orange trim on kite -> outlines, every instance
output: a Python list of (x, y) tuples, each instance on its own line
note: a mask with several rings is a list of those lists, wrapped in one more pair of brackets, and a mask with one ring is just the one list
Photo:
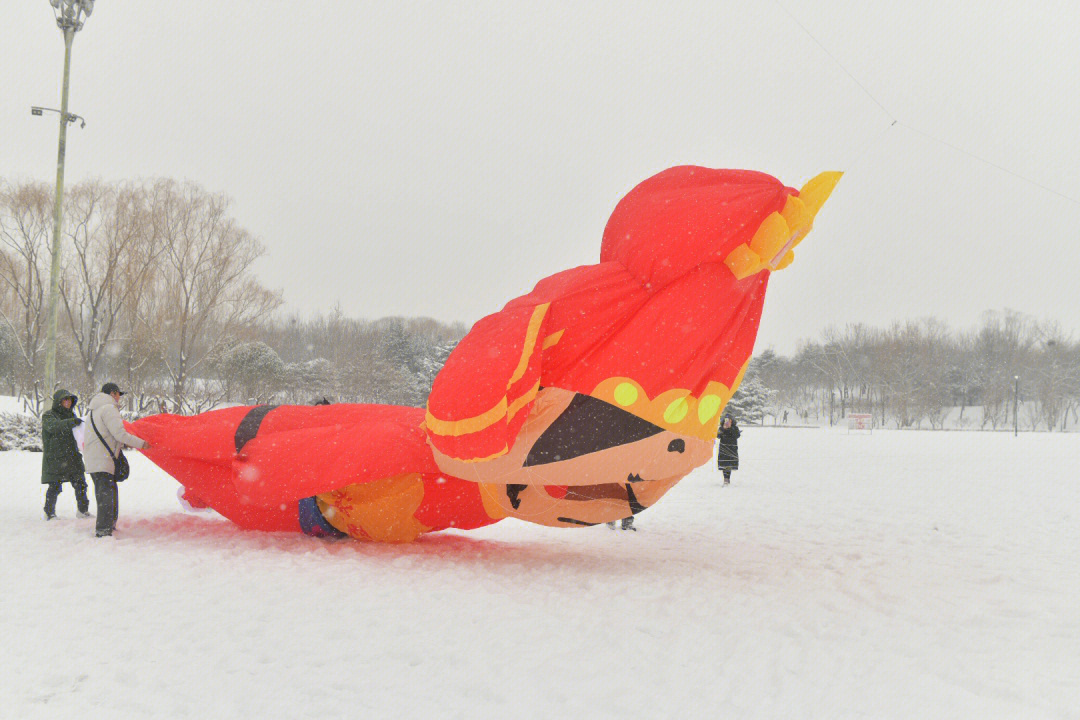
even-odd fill
[(540, 386), (540, 380), (538, 379), (532, 388), (510, 404), (508, 410), (508, 418), (512, 418), (523, 408), (536, 397)]
[(657, 426), (680, 434), (709, 440), (716, 437), (716, 431), (723, 412), (742, 379), (749, 364), (749, 358), (743, 365), (729, 388), (726, 384), (716, 380), (709, 381), (699, 395), (693, 395), (689, 389), (674, 388), (661, 392), (650, 398), (641, 384), (627, 377), (611, 377), (599, 383), (590, 394), (594, 397), (608, 402)]
[(453, 459), (459, 462), (468, 463), (479, 463), (495, 459), (508, 453), (509, 449), (508, 445), (505, 445), (500, 451), (488, 456), (480, 458), (462, 458), (454, 457)]
[(478, 432), (492, 425), (505, 417), (507, 413), (507, 399), (505, 394), (496, 406), (478, 416), (455, 421), (440, 420), (427, 411), (425, 419), (428, 430), (433, 433), (444, 436), (458, 436)]
[(498, 405), (482, 415), (458, 421), (444, 421), (434, 417), (428, 411), (424, 424), (428, 431), (441, 436), (456, 437), (481, 431), (489, 427), (503, 418), (511, 419), (523, 408), (535, 399), (540, 386), (540, 379), (527, 391), (507, 406), (505, 395)]
[(565, 328), (554, 333), (548, 335), (544, 340), (542, 344), (542, 349), (547, 349), (557, 344), (565, 332)]
[(530, 319), (522, 352), (518, 365), (507, 383), (508, 388), (523, 377), (533, 354), (541, 325), (550, 303), (544, 303), (536, 306)]
[(495, 486), (484, 483), (478, 483), (482, 504), (489, 517), (495, 520), (499, 520), (508, 517), (508, 513), (500, 506), (499, 502), (495, 499), (495, 495), (499, 493), (505, 493), (505, 486)]

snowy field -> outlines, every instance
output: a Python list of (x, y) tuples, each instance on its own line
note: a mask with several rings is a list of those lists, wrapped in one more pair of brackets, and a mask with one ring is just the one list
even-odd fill
[(1080, 435), (880, 431), (868, 437), (839, 431), (747, 428), (741, 442), (743, 469), (725, 489), (710, 468), (699, 469), (638, 520), (639, 533), (548, 529), (510, 520), (479, 531), (431, 536), (407, 547), (242, 532), (215, 516), (180, 511), (173, 481), (136, 456), (131, 479), (121, 485), (119, 530), (113, 540), (93, 539), (92, 520), (75, 520), (73, 494), (65, 488), (56, 522), (41, 520), (40, 454), (0, 452), (0, 578), (0, 718), (338, 718), (345, 717), (518, 718), (576, 717), (959, 718), (1080, 718)]

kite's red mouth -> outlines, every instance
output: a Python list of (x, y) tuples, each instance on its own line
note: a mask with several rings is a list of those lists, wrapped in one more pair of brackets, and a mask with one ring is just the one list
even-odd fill
[[(631, 517), (645, 510), (647, 506), (640, 503), (630, 482), (647, 482), (634, 475), (630, 475), (637, 480), (629, 480), (626, 484), (610, 483), (593, 485), (575, 486), (568, 489), (563, 499), (577, 501), (612, 500), (620, 504), (625, 502)], [(593, 525), (598, 523), (587, 522), (570, 517), (558, 517), (559, 522), (580, 525)]]
[(567, 490), (564, 499), (574, 501), (588, 501), (604, 499), (620, 500), (624, 502), (628, 500), (626, 485), (615, 483), (593, 485), (573, 486)]

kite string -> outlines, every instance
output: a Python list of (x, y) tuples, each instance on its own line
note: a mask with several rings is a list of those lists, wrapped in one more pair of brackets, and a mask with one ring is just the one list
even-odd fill
[(1079, 206), (1080, 200), (1064, 194), (1058, 191), (991, 161), (974, 154), (964, 149), (902, 122), (897, 123), (903, 127), (923, 137), (941, 144), (959, 153), (966, 155), (982, 162), (996, 169), (1026, 182), (1034, 186)]
[(899, 120), (793, 15), (777, 0), (773, 3), (778, 7), (868, 96), (893, 122), (874, 139), (879, 139), (887, 130), (895, 125), (899, 125), (916, 134), (945, 146), (960, 154), (965, 155), (1065, 200), (1080, 207), (1080, 200), (1045, 185), (936, 136), (914, 127), (907, 123)]
[(838, 60), (813, 34), (808, 31), (806, 27), (779, 2), (779, 0), (774, 0), (774, 2), (823, 52), (869, 97), (895, 124), (897, 121), (896, 117)]

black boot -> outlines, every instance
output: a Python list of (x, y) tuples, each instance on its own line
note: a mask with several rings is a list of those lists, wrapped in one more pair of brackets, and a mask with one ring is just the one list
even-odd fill
[(77, 517), (82, 518), (89, 518), (94, 516), (89, 511), (89, 502), (87, 490), (87, 485), (84, 480), (72, 481), (72, 488), (76, 495), (77, 511)]
[(56, 518), (55, 510), (57, 499), (62, 490), (62, 483), (48, 483), (48, 487), (46, 494), (44, 509), (45, 519), (50, 520)]

